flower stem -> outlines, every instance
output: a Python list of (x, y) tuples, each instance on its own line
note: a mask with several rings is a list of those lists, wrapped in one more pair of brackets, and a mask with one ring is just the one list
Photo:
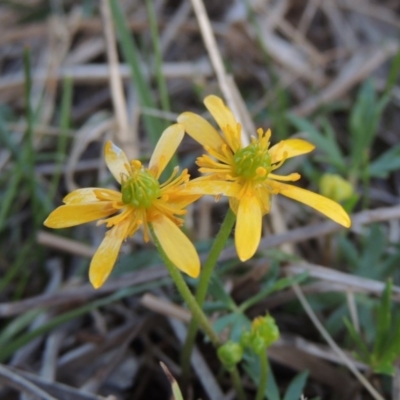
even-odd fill
[(151, 224), (149, 224), (152, 238), (163, 261), (179, 292), (189, 308), (192, 314), (192, 318), (196, 320), (201, 327), (208, 336), (214, 346), (217, 347), (221, 344), (217, 335), (214, 331), (208, 319), (195, 299), (180, 272), (176, 267), (169, 259), (162, 247), (157, 237)]
[(268, 374), (268, 370), (267, 357), (266, 352), (263, 352), (263, 353), (259, 355), (260, 365), (260, 378), (258, 388), (256, 395), (256, 400), (263, 400), (265, 396), (265, 391), (267, 383)]
[(246, 400), (247, 398), (246, 394), (245, 394), (239, 373), (237, 368), (235, 367), (231, 372), (231, 376), (233, 384), (234, 385), (238, 400)]
[[(236, 217), (232, 210), (229, 208), (224, 220), (211, 248), (207, 258), (202, 268), (196, 291), (196, 296), (197, 304), (202, 307), (207, 293), (209, 281), (220, 254), (224, 247), (231, 232), (236, 219)], [(187, 383), (190, 369), (190, 359), (195, 339), (198, 329), (198, 322), (196, 318), (192, 318), (190, 322), (186, 339), (182, 353), (181, 364), (183, 376), (182, 375), (183, 386), (186, 386), (185, 381)]]

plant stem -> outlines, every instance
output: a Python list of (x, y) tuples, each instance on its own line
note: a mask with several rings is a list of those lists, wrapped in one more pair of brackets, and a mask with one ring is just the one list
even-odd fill
[(180, 272), (176, 267), (169, 259), (161, 245), (157, 237), (151, 224), (149, 226), (151, 232), (152, 238), (163, 261), (179, 292), (192, 313), (192, 318), (196, 320), (201, 327), (208, 336), (215, 347), (219, 347), (221, 343), (217, 335), (214, 331), (208, 319), (192, 294)]
[(266, 352), (263, 352), (263, 353), (259, 355), (260, 365), (260, 376), (258, 388), (256, 395), (256, 400), (263, 400), (265, 397), (265, 391), (267, 383), (268, 374), (268, 370), (267, 357)]
[[(236, 219), (236, 217), (230, 207), (221, 226), (221, 227), (215, 239), (202, 269), (196, 291), (196, 298), (198, 306), (202, 307), (206, 296), (209, 282), (213, 271), (219, 256), (225, 245), (230, 234)], [(181, 364), (183, 376), (182, 375), (183, 386), (185, 386), (185, 382), (187, 382), (190, 369), (190, 359), (195, 339), (198, 329), (198, 321), (193, 317), (190, 322), (186, 339), (182, 353)]]
[(244, 391), (240, 376), (236, 367), (231, 371), (231, 376), (233, 385), (234, 385), (238, 400), (246, 400), (246, 395)]

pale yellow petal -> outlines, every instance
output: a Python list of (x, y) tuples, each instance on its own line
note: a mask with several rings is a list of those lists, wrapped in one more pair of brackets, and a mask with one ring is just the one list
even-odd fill
[(194, 278), (198, 277), (200, 270), (200, 261), (197, 253), (192, 243), (180, 229), (168, 218), (162, 215), (152, 223), (156, 235), (163, 249), (170, 260), (175, 266), (183, 272)]
[(185, 208), (190, 204), (191, 204), (196, 201), (201, 197), (202, 197), (202, 194), (194, 194), (188, 193), (183, 189), (170, 194), (168, 198), (168, 204), (170, 204), (180, 209), (184, 209)]
[(127, 174), (126, 166), (129, 162), (123, 150), (110, 141), (108, 141), (105, 146), (104, 154), (106, 163), (110, 171), (116, 180), (121, 184), (121, 174)]
[(89, 272), (89, 279), (95, 289), (100, 288), (104, 283), (111, 272), (114, 266), (120, 250), (123, 241), (126, 237), (129, 220), (125, 220), (112, 228), (106, 233), (105, 237), (96, 252), (91, 262)]
[(314, 145), (304, 140), (300, 139), (287, 139), (289, 140), (284, 140), (276, 144), (269, 149), (269, 153), (271, 157), (271, 162), (274, 163), (280, 162), (285, 156), (289, 158), (297, 156), (311, 152), (315, 147)]
[(66, 204), (74, 204), (87, 203), (99, 201), (94, 193), (95, 188), (81, 188), (83, 189), (78, 189), (73, 191), (63, 198), (63, 202)]
[(184, 136), (184, 126), (180, 124), (174, 124), (165, 129), (158, 142), (155, 148), (149, 163), (149, 168), (156, 171), (156, 178), (160, 178), (159, 177), (169, 162), (176, 151), (182, 140)]
[(237, 252), (240, 260), (245, 261), (252, 257), (258, 248), (261, 237), (262, 225), (262, 211), (261, 206), (256, 196), (246, 194), (240, 199), (237, 212), (237, 220), (235, 230), (235, 243)]
[(227, 126), (236, 127), (237, 122), (233, 114), (229, 108), (225, 104), (222, 99), (214, 95), (210, 95), (205, 98), (204, 103), (206, 107), (209, 111), (223, 132)]
[(82, 224), (106, 217), (111, 215), (117, 211), (113, 206), (113, 202), (100, 202), (96, 203), (74, 204), (62, 205), (53, 211), (44, 222), (45, 226), (56, 229), (65, 228)]
[(234, 197), (238, 196), (241, 189), (240, 185), (234, 182), (225, 181), (221, 180), (212, 180), (205, 178), (197, 178), (188, 182), (184, 187), (182, 191), (188, 194), (192, 194), (215, 195), (213, 196), (224, 195), (230, 197)]
[(212, 95), (205, 97), (204, 103), (211, 114), (216, 121), (223, 133), (224, 138), (230, 148), (234, 153), (238, 151), (242, 146), (241, 131), (241, 127), (231, 111), (219, 97)]
[(200, 143), (203, 147), (208, 146), (217, 151), (219, 151), (225, 142), (222, 137), (212, 125), (202, 117), (198, 115), (191, 112), (184, 112), (178, 117), (177, 121), (184, 126), (186, 132), (195, 140)]
[(333, 220), (347, 228), (351, 226), (351, 219), (341, 205), (332, 200), (308, 190), (291, 185), (285, 184), (280, 182), (268, 181), (268, 185), (279, 192), (279, 193), (309, 206), (317, 210)]

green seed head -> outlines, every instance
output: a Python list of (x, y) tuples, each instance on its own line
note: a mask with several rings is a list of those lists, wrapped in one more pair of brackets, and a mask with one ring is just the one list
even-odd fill
[(124, 204), (129, 204), (137, 208), (149, 208), (152, 204), (154, 200), (160, 197), (160, 188), (159, 181), (146, 170), (140, 170), (124, 179), (121, 184), (122, 200)]
[(267, 150), (260, 147), (259, 143), (255, 142), (244, 148), (237, 151), (234, 156), (234, 166), (236, 174), (246, 179), (250, 179), (258, 181), (262, 181), (266, 179), (271, 170), (271, 158)]
[(242, 346), (238, 343), (229, 340), (229, 341), (220, 346), (217, 351), (218, 356), (222, 364), (230, 371), (236, 364), (240, 362), (243, 356), (243, 350)]

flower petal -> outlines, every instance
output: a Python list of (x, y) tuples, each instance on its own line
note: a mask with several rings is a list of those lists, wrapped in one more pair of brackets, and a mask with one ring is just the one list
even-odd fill
[(168, 195), (168, 204), (172, 204), (175, 207), (182, 209), (186, 208), (189, 205), (196, 201), (201, 197), (202, 197), (202, 194), (195, 194), (187, 193), (184, 189), (180, 189)]
[(96, 252), (91, 262), (89, 272), (89, 279), (95, 289), (100, 288), (104, 283), (111, 272), (114, 266), (120, 250), (123, 241), (126, 237), (129, 223), (129, 219), (127, 219), (112, 228), (106, 233), (105, 237)]
[(262, 224), (262, 209), (256, 196), (250, 194), (246, 194), (240, 199), (237, 212), (237, 219), (235, 231), (235, 243), (237, 252), (240, 260), (245, 261), (252, 257), (258, 248), (261, 236)]
[(108, 141), (105, 146), (104, 154), (106, 163), (110, 171), (116, 180), (121, 184), (121, 174), (127, 174), (126, 166), (129, 162), (123, 150), (110, 141)]
[(109, 216), (117, 211), (113, 206), (113, 202), (99, 202), (97, 203), (75, 204), (62, 205), (53, 211), (44, 222), (45, 226), (56, 229), (69, 227), (78, 225)]
[(177, 268), (194, 278), (198, 277), (200, 270), (200, 262), (199, 257), (192, 243), (182, 231), (168, 218), (161, 214), (160, 217), (153, 221), (152, 224), (156, 235), (163, 249), (170, 260)]
[(315, 147), (314, 145), (304, 140), (300, 139), (287, 139), (289, 140), (284, 140), (276, 144), (269, 149), (269, 153), (271, 157), (271, 162), (274, 163), (278, 162), (282, 160), (286, 152), (286, 157), (289, 158), (297, 156), (311, 152)]
[(223, 132), (227, 126), (234, 128), (236, 127), (238, 123), (230, 109), (226, 106), (222, 99), (217, 96), (213, 95), (209, 95), (204, 99), (204, 103), (206, 107), (209, 111)]
[(341, 205), (332, 200), (308, 190), (291, 185), (285, 184), (280, 182), (268, 181), (268, 185), (272, 188), (277, 190), (281, 194), (307, 205), (317, 210), (333, 220), (347, 228), (351, 226), (351, 219)]
[(230, 109), (226, 106), (222, 99), (216, 96), (212, 95), (206, 97), (204, 101), (205, 105), (216, 121), (223, 133), (223, 136), (231, 150), (235, 153), (242, 147), (241, 126), (235, 118), (233, 114)]
[(234, 182), (225, 181), (221, 180), (215, 180), (211, 179), (207, 176), (198, 178), (192, 180), (187, 183), (182, 191), (188, 194), (192, 194), (215, 195), (213, 196), (224, 195), (230, 197), (234, 197), (238, 196), (241, 189), (240, 185)]
[(158, 142), (154, 150), (151, 158), (149, 164), (149, 168), (156, 170), (156, 178), (159, 178), (166, 166), (169, 162), (176, 151), (182, 140), (184, 136), (184, 126), (180, 124), (174, 124), (165, 129)]
[(94, 202), (98, 201), (98, 199), (93, 191), (100, 188), (81, 188), (83, 189), (78, 189), (73, 191), (67, 195), (63, 198), (63, 202), (66, 204), (77, 204)]
[(184, 126), (186, 132), (195, 140), (203, 146), (208, 146), (217, 151), (219, 151), (221, 147), (225, 142), (222, 137), (212, 125), (202, 117), (198, 115), (191, 112), (184, 112), (178, 116), (177, 121)]

